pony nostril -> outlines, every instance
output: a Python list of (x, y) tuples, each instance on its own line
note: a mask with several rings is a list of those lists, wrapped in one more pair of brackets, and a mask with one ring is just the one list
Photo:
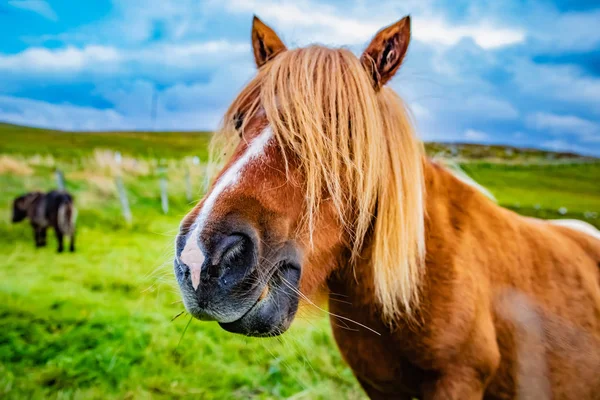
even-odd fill
[(238, 234), (234, 234), (226, 237), (221, 244), (221, 251), (219, 263), (224, 264), (229, 262), (236, 258), (243, 250), (247, 243), (247, 238), (243, 235)]
[(257, 260), (257, 250), (252, 234), (240, 233), (234, 233), (227, 235), (217, 233), (202, 241), (198, 233), (193, 232), (188, 235), (180, 235), (176, 240), (176, 262), (182, 268), (183, 278), (188, 274), (192, 287), (196, 292), (201, 284), (206, 285), (211, 282), (216, 283), (220, 286), (234, 286), (244, 280), (245, 276), (255, 267)]
[(255, 264), (256, 251), (254, 243), (250, 237), (244, 234), (236, 233), (225, 237), (216, 245), (214, 254), (213, 261), (209, 266), (207, 275), (212, 278), (220, 278), (223, 285), (236, 283), (245, 276), (247, 272), (253, 268)]

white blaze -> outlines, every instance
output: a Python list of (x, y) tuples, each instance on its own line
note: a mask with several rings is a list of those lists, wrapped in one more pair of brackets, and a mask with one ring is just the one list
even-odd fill
[(180, 257), (181, 261), (189, 267), (191, 276), (192, 284), (194, 290), (198, 287), (200, 280), (200, 274), (202, 265), (205, 259), (205, 256), (199, 248), (197, 242), (197, 235), (192, 234), (188, 239), (182, 252)]
[(200, 279), (200, 270), (205, 257), (202, 251), (198, 246), (198, 239), (214, 205), (219, 196), (228, 189), (236, 185), (240, 179), (245, 168), (250, 162), (263, 155), (266, 147), (273, 136), (272, 128), (266, 127), (257, 137), (253, 139), (243, 155), (231, 165), (231, 167), (224, 172), (204, 202), (202, 207), (194, 224), (195, 228), (189, 236), (181, 255), (181, 259), (190, 269), (192, 284), (194, 290), (198, 287)]

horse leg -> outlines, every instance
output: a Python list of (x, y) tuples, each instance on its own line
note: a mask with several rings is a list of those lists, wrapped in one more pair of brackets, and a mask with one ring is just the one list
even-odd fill
[(36, 224), (32, 224), (32, 226), (34, 234), (34, 239), (35, 245), (37, 248), (41, 247), (40, 232), (40, 228)]
[(69, 250), (70, 252), (74, 252), (75, 250), (75, 231), (73, 230), (70, 236), (70, 243)]
[(39, 230), (40, 247), (45, 247), (47, 243), (47, 228), (45, 227), (40, 227)]
[(54, 228), (56, 235), (58, 243), (58, 247), (57, 251), (60, 253), (63, 252), (63, 234), (58, 226), (54, 226)]
[(486, 384), (483, 379), (481, 372), (472, 367), (453, 366), (449, 368), (436, 379), (423, 386), (423, 400), (482, 400), (484, 393)]

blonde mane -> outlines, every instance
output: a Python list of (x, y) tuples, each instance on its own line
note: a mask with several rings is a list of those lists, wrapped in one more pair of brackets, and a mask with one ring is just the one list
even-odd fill
[(424, 232), (424, 209), (423, 156), (422, 143), (416, 139), (404, 103), (391, 89), (383, 88), (376, 92), (359, 59), (348, 50), (313, 46), (283, 52), (259, 70), (257, 76), (245, 87), (227, 112), (223, 131), (214, 138), (221, 155), (224, 140), (226, 147), (235, 146), (240, 139), (232, 126), (235, 117), (244, 114), (242, 129), (255, 113), (264, 112), (284, 153), (294, 155), (305, 179), (306, 201), (305, 221), (312, 236), (319, 207), (325, 200), (332, 203), (350, 239), (351, 258), (353, 262), (368, 260), (372, 265), (375, 295), (387, 320), (391, 321), (402, 315), (411, 314), (418, 303), (419, 283), (422, 275), (425, 249)]

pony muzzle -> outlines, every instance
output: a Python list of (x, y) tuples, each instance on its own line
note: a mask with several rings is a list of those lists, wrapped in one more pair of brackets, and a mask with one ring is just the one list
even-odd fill
[(281, 333), (287, 329), (297, 310), (301, 268), (297, 248), (293, 242), (286, 243), (276, 249), (266, 244), (263, 249), (257, 232), (251, 227), (238, 222), (233, 229), (226, 229), (223, 225), (209, 234), (205, 232), (200, 233), (195, 230), (180, 233), (176, 241), (175, 272), (187, 311), (197, 319), (218, 322), (223, 328), (232, 332), (255, 336), (271, 336)]
[(238, 227), (235, 229), (224, 229), (217, 231), (200, 233), (195, 230), (180, 234), (176, 241), (175, 273), (183, 296), (185, 306), (192, 315), (202, 320), (231, 321), (237, 319), (250, 307), (253, 295), (258, 298), (263, 288), (255, 288), (257, 282), (256, 269), (258, 262), (258, 241), (251, 227)]

